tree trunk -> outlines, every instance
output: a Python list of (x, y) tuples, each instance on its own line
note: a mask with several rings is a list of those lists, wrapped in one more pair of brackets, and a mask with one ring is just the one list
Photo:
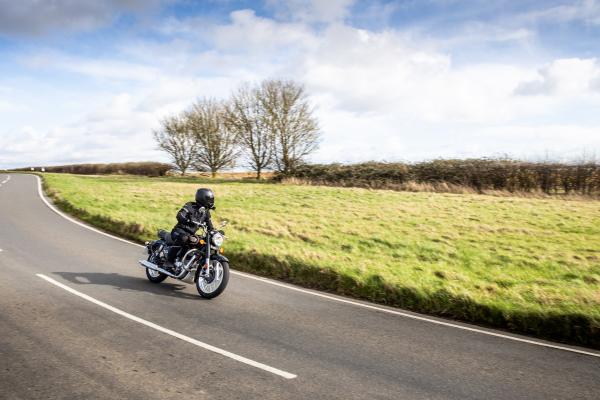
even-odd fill
[(256, 179), (259, 180), (261, 179), (261, 168), (259, 168), (255, 171), (257, 172)]
[(211, 175), (213, 179), (216, 178), (217, 171), (215, 170), (211, 170)]

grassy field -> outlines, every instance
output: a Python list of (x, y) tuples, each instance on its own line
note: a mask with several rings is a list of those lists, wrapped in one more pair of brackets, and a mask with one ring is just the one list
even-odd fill
[(154, 238), (157, 228), (171, 228), (175, 222), (175, 214), (183, 203), (191, 200), (198, 185), (213, 187), (217, 197), (216, 220), (229, 219), (225, 254), (231, 258), (234, 268), (377, 302), (508, 329), (538, 336), (600, 348), (600, 201), (517, 198), (462, 194), (412, 193), (346, 188), (286, 185), (245, 181), (234, 182), (176, 178), (149, 178), (120, 176), (96, 177), (45, 174), (46, 189), (60, 207), (100, 227), (140, 241)]

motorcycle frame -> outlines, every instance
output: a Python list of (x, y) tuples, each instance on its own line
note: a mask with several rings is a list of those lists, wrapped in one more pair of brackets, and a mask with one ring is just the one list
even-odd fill
[[(229, 262), (228, 258), (219, 253), (217, 248), (215, 248), (215, 252), (211, 254), (213, 248), (212, 243), (212, 236), (210, 231), (206, 231), (206, 242), (204, 246), (198, 244), (187, 251), (182, 258), (184, 261), (188, 255), (201, 249), (201, 259), (197, 261), (194, 255), (187, 264), (182, 266), (183, 269), (179, 275), (176, 275), (157, 266), (155, 267), (142, 264), (143, 267), (153, 269), (173, 278), (180, 280), (185, 280), (189, 275), (193, 273), (193, 282), (197, 281), (203, 269), (208, 268), (210, 260), (215, 260), (221, 262)], [(152, 253), (152, 245), (159, 241), (160, 241), (160, 248), (156, 251), (161, 252), (170, 247), (161, 239), (160, 240), (148, 244), (147, 249)]]

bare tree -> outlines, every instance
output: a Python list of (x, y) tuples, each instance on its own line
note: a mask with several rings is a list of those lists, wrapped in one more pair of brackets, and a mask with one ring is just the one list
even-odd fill
[(226, 124), (229, 130), (236, 134), (238, 142), (244, 152), (247, 166), (256, 172), (256, 178), (260, 180), (262, 171), (270, 167), (272, 163), (273, 155), (273, 134), (268, 125), (266, 119), (265, 110), (262, 104), (260, 87), (250, 87), (247, 83), (233, 93), (227, 105), (226, 120)]
[(224, 104), (219, 101), (205, 98), (197, 101), (186, 114), (188, 127), (195, 136), (199, 143), (194, 160), (194, 166), (200, 170), (209, 170), (214, 178), (217, 172), (221, 169), (234, 166), (238, 153), (235, 134), (227, 129), (224, 122), (225, 110)]
[(188, 129), (186, 116), (181, 114), (167, 117), (162, 120), (160, 129), (153, 131), (154, 137), (158, 144), (159, 148), (163, 150), (170, 155), (173, 163), (183, 176), (189, 168), (191, 168), (195, 158), (199, 144), (196, 136)]
[(260, 87), (260, 98), (265, 111), (265, 121), (269, 129), (273, 133), (274, 159), (275, 166), (278, 171), (284, 174), (292, 172), (303, 162), (304, 158), (318, 147), (319, 132), (318, 121), (312, 116), (313, 111), (309, 103), (303, 86), (293, 81), (273, 80), (265, 80)]

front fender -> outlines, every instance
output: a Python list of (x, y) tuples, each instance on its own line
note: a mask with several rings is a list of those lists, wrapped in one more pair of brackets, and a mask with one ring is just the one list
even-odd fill
[(210, 258), (212, 260), (216, 260), (220, 262), (225, 262), (229, 263), (229, 262), (228, 258), (218, 253), (214, 253), (216, 254), (212, 254)]

